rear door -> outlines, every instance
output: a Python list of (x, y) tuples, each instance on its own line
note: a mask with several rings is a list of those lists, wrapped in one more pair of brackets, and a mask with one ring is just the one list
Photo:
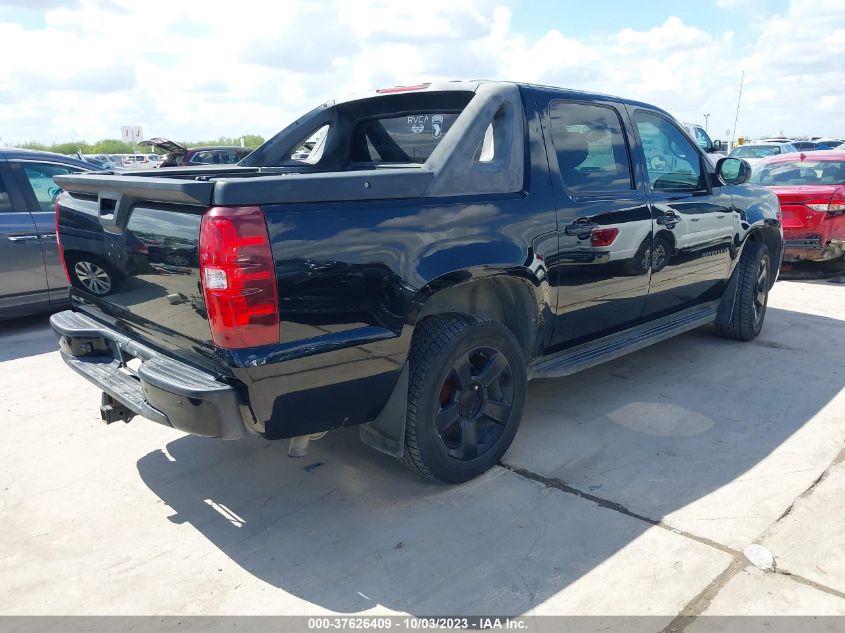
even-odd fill
[(48, 301), (48, 288), (41, 248), (35, 221), (26, 208), (26, 204), (7, 163), (0, 156), (0, 311), (8, 311), (18, 308), (27, 309)]
[(738, 219), (728, 187), (720, 186), (715, 177), (713, 165), (672, 119), (662, 113), (637, 107), (630, 113), (640, 138), (650, 194), (654, 239), (654, 257), (649, 296), (645, 314), (649, 315), (677, 310), (720, 296), (729, 275), (734, 238)]
[(647, 194), (638, 170), (631, 158), (631, 138), (625, 109), (617, 103), (598, 99), (573, 98), (565, 93), (538, 93), (558, 218), (558, 253), (548, 262), (550, 283), (557, 287), (557, 310), (552, 345), (563, 346), (613, 331), (641, 318), (648, 293), (652, 228)]

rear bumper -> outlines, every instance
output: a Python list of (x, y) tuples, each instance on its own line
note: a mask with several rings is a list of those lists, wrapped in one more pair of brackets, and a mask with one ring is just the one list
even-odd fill
[(784, 260), (790, 262), (802, 260), (825, 261), (841, 257), (845, 251), (845, 239), (827, 239), (826, 236), (813, 235), (800, 238), (786, 239)]
[[(52, 315), (49, 322), (57, 335), (63, 360), (75, 371), (133, 412), (153, 421), (191, 434), (226, 439), (239, 439), (245, 435), (245, 427), (237, 394), (234, 388), (205, 372), (145, 346), (83, 314), (67, 310)], [(134, 357), (141, 361), (136, 372), (130, 371), (125, 362)]]

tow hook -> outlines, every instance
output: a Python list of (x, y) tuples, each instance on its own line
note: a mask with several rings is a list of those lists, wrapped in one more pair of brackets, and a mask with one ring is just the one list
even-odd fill
[(104, 392), (101, 398), (101, 404), (100, 411), (102, 420), (107, 425), (117, 421), (123, 421), (128, 423), (136, 414)]

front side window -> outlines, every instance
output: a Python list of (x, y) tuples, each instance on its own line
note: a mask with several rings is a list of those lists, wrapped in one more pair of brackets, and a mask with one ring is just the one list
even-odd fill
[(667, 119), (649, 112), (639, 110), (633, 115), (643, 146), (650, 185), (653, 190), (696, 190), (705, 188), (699, 153), (686, 134)]
[(80, 171), (76, 168), (49, 163), (42, 163), (28, 162), (22, 164), (23, 170), (35, 195), (40, 211), (47, 212), (54, 211), (56, 200), (62, 189), (53, 181), (53, 177)]
[(560, 175), (567, 189), (573, 192), (615, 192), (634, 189), (631, 175), (629, 154), (620, 117), (611, 107), (558, 100), (550, 104), (551, 136), (557, 158)]

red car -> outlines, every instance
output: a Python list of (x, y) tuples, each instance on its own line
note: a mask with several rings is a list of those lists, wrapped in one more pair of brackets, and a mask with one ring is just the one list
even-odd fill
[(841, 258), (845, 252), (845, 151), (831, 150), (777, 156), (755, 166), (751, 181), (768, 187), (777, 195), (781, 206), (785, 247), (784, 262), (804, 260), (825, 261)]

